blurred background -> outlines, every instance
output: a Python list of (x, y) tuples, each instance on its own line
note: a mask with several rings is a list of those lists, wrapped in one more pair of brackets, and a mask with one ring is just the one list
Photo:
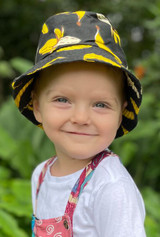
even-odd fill
[(121, 157), (123, 163), (131, 174), (142, 194), (145, 202), (146, 210), (146, 219), (145, 224), (146, 232), (148, 237), (160, 237), (160, 0), (97, 0), (0, 0), (0, 106), (0, 237), (27, 237), (31, 236), (30, 225), (32, 211), (31, 202), (31, 197), (30, 180), (32, 172), (36, 165), (54, 154), (54, 147), (46, 138), (42, 130), (36, 127), (20, 115), (11, 97), (11, 83), (14, 78), (29, 69), (33, 65), (37, 45), (42, 24), (50, 15), (63, 11), (87, 10), (102, 13), (110, 19), (113, 25), (118, 31), (121, 37), (122, 45), (127, 56), (129, 67), (139, 78), (143, 86), (143, 102), (139, 117), (139, 123), (136, 129), (128, 135), (116, 140), (110, 148)]

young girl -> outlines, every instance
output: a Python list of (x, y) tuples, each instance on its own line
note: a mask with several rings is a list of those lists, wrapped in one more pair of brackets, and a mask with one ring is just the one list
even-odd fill
[(66, 12), (52, 16), (43, 25), (36, 56), (36, 62), (34, 67), (26, 73), (15, 79), (13, 83), (13, 95), (17, 106), (21, 112), (25, 116), (35, 124), (42, 128), (50, 140), (55, 144), (56, 156), (38, 165), (33, 173), (32, 180), (32, 199), (33, 203), (32, 236), (41, 237), (49, 236), (54, 237), (118, 237), (145, 237), (144, 222), (145, 212), (142, 198), (133, 180), (120, 161), (119, 157), (111, 152), (108, 148), (114, 139), (122, 136), (135, 128), (137, 121), (137, 116), (141, 102), (141, 87), (137, 78), (128, 70), (125, 56), (121, 47), (119, 35), (106, 18), (101, 14), (91, 12), (79, 11), (77, 12)]

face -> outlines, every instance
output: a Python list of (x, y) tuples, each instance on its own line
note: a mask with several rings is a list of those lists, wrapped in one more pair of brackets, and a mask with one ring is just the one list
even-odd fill
[(33, 98), (34, 113), (37, 120), (41, 123), (46, 134), (54, 144), (57, 155), (63, 157), (70, 159), (89, 159), (103, 150), (111, 144), (115, 137), (121, 122), (123, 105), (122, 100), (122, 82), (121, 75), (101, 64), (76, 62), (78, 63), (66, 64), (49, 68), (41, 73), (40, 82), (39, 87), (35, 90), (37, 95)]

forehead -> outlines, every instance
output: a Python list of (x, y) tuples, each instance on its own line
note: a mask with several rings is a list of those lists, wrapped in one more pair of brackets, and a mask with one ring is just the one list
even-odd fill
[(83, 81), (84, 83), (83, 87), (86, 87), (88, 83), (92, 87), (94, 83), (97, 83), (97, 86), (104, 83), (112, 83), (116, 88), (121, 89), (123, 82), (122, 83), (123, 74), (121, 70), (117, 68), (111, 66), (107, 66), (106, 64), (97, 63), (77, 62), (67, 63), (54, 66), (51, 66), (46, 69), (42, 70), (40, 74), (35, 85), (35, 90), (38, 94), (44, 90), (52, 84), (52, 86), (59, 85), (63, 85), (63, 87), (69, 83), (71, 88), (73, 83), (75, 83), (81, 85)]

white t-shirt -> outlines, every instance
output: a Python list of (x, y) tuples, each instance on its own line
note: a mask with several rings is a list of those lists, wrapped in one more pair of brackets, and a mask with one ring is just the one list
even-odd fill
[[(110, 156), (101, 161), (88, 184), (84, 189), (80, 197), (73, 216), (73, 236), (76, 237), (145, 237), (144, 223), (145, 211), (143, 200), (139, 191), (130, 175), (120, 161), (118, 157), (119, 156), (111, 155)], [(44, 181), (41, 186), (38, 198), (37, 212), (36, 215), (38, 219), (45, 219), (58, 217), (63, 215), (67, 204), (70, 193), (75, 183), (81, 174), (82, 170), (67, 176), (59, 177), (50, 176), (50, 168), (48, 168)], [(32, 175), (32, 195), (33, 209), (35, 213), (35, 195), (38, 178), (45, 162), (44, 162), (37, 166)]]

